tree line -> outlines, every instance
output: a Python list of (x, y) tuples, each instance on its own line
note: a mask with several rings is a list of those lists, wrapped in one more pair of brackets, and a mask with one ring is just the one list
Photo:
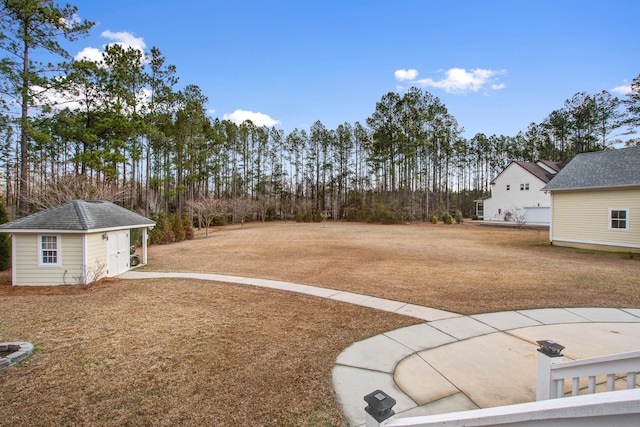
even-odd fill
[[(489, 193), (491, 179), (513, 160), (533, 161), (543, 159), (566, 162), (579, 153), (610, 148), (614, 144), (638, 144), (621, 133), (640, 124), (640, 75), (633, 80), (631, 93), (623, 101), (605, 91), (594, 94), (577, 93), (544, 119), (513, 136), (479, 134), (465, 139), (462, 127), (436, 95), (415, 87), (402, 94), (390, 92), (381, 97), (364, 123), (344, 123), (330, 130), (319, 119), (309, 128), (290, 131), (209, 117), (206, 111), (207, 97), (195, 83), (178, 89), (177, 67), (168, 64), (156, 46), (146, 52), (117, 45), (106, 46), (102, 61), (72, 60), (59, 42), (87, 34), (94, 23), (74, 20), (77, 10), (73, 5), (61, 8), (46, 0), (2, 0), (0, 15), (0, 48), (4, 54), (0, 63), (0, 86), (4, 111), (0, 119), (0, 173), (7, 210), (12, 218), (76, 198), (111, 200), (147, 216), (184, 215), (204, 226), (220, 220), (243, 222), (248, 219), (336, 219), (381, 220), (391, 222), (429, 220), (433, 215), (456, 211), (468, 216), (473, 213), (473, 201)], [(54, 66), (33, 60), (36, 51), (62, 58), (62, 63)]]

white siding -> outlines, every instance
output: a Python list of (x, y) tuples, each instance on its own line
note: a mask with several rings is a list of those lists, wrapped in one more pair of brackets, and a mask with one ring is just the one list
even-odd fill
[(39, 266), (38, 259), (39, 234), (20, 234), (14, 235), (15, 249), (15, 268), (16, 268), (14, 285), (45, 285), (76, 284), (83, 277), (82, 266), (83, 257), (82, 244), (82, 235), (75, 234), (71, 235), (60, 235), (60, 249), (62, 263), (60, 267)]
[[(553, 200), (551, 240), (555, 243), (568, 242), (612, 246), (619, 246), (621, 250), (640, 249), (640, 189), (575, 191), (554, 191)], [(629, 209), (628, 230), (609, 230), (609, 210), (612, 208), (616, 209), (621, 208)]]
[(102, 237), (105, 233), (94, 233), (86, 235), (86, 242), (87, 246), (86, 251), (87, 277), (88, 281), (91, 282), (106, 276), (107, 257), (106, 254), (106, 240)]
[[(491, 198), (484, 200), (484, 220), (503, 220), (505, 212), (530, 207), (536, 207), (548, 208), (551, 206), (550, 195), (540, 190), (546, 185), (543, 181), (536, 177), (516, 163), (512, 163), (493, 181)], [(520, 190), (521, 184), (529, 184), (529, 190)]]

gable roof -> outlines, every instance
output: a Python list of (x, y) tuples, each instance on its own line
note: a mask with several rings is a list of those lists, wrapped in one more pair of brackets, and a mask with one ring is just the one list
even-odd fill
[(42, 230), (68, 232), (78, 232), (98, 230), (147, 227), (155, 225), (155, 222), (141, 215), (137, 214), (108, 201), (96, 201), (74, 200), (64, 204), (38, 212), (34, 214), (0, 225), (0, 232), (24, 232)]
[(565, 165), (564, 163), (554, 161), (544, 160), (540, 160), (537, 162), (535, 162), (544, 168), (547, 168), (554, 172), (554, 175), (560, 171)]
[[(494, 178), (491, 182), (494, 183), (497, 178), (501, 175), (512, 165), (516, 165), (524, 169), (532, 175), (537, 178), (541, 181), (546, 184), (552, 179), (555, 174), (551, 173), (547, 170), (536, 163), (523, 161), (512, 161), (503, 171)], [(557, 168), (561, 168), (561, 165), (559, 163), (546, 161), (540, 161), (547, 165), (553, 169)]]
[(627, 148), (577, 154), (542, 190), (559, 190), (618, 187), (640, 186), (640, 146)]

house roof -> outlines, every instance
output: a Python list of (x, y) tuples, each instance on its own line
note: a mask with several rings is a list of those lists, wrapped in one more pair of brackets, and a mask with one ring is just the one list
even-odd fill
[(546, 160), (539, 160), (537, 163), (545, 166), (550, 169), (556, 173), (560, 171), (565, 165), (564, 163)]
[(542, 189), (551, 191), (558, 190), (563, 190), (616, 187), (640, 186), (640, 146), (628, 148), (578, 154)]
[(147, 227), (155, 225), (155, 222), (143, 216), (130, 211), (111, 202), (105, 201), (96, 201), (74, 200), (64, 204), (0, 225), (0, 232), (23, 232), (40, 230), (78, 232), (96, 230)]
[[(532, 175), (540, 180), (544, 183), (548, 183), (552, 179), (555, 174), (551, 173), (547, 170), (536, 163), (523, 161), (513, 161), (499, 174), (492, 180), (492, 183), (513, 164), (520, 166)], [(562, 167), (560, 163), (547, 161), (541, 161), (550, 168), (560, 170)]]

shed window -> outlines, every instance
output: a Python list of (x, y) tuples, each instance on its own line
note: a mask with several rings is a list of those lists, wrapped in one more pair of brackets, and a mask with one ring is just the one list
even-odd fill
[(628, 230), (628, 209), (610, 209), (610, 229), (615, 230)]
[(60, 257), (60, 241), (59, 236), (55, 235), (42, 235), (39, 239), (39, 265), (44, 266), (61, 266)]

